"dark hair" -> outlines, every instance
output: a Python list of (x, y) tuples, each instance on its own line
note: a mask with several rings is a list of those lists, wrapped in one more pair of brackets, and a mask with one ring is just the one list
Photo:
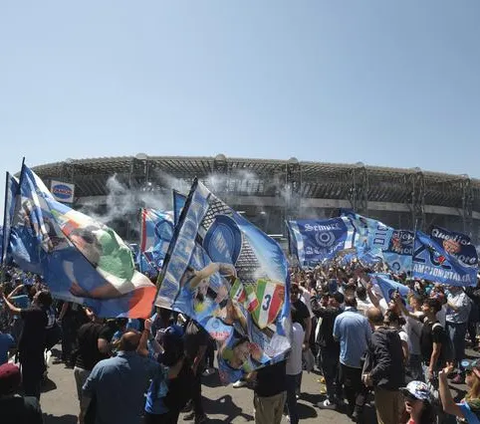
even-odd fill
[(345, 299), (345, 306), (350, 307), (355, 307), (357, 306), (357, 302), (355, 297), (353, 296), (346, 296)]
[(117, 318), (115, 322), (115, 324), (116, 328), (121, 329), (127, 325), (128, 323), (128, 318)]
[(442, 305), (441, 304), (437, 299), (433, 298), (428, 298), (424, 300), (424, 304), (426, 304), (429, 308), (433, 308), (435, 313), (437, 313), (442, 309)]
[(387, 310), (384, 318), (385, 323), (389, 324), (394, 323), (398, 323), (399, 325), (403, 325), (405, 324), (405, 320), (398, 314), (395, 311), (391, 310)]
[(339, 292), (336, 292), (331, 296), (340, 304), (344, 303), (345, 298), (343, 294)]
[(356, 292), (357, 297), (363, 300), (364, 299), (366, 298), (367, 294), (367, 292), (365, 287), (361, 285), (362, 286), (357, 287)]
[(424, 408), (422, 410), (419, 422), (418, 424), (428, 424), (435, 423), (436, 421), (437, 416), (436, 411), (433, 405), (429, 402), (424, 401), (423, 404), (424, 404)]
[(49, 308), (52, 304), (53, 300), (50, 292), (46, 290), (43, 290), (38, 293), (38, 297), (37, 298), (39, 303), (45, 308)]

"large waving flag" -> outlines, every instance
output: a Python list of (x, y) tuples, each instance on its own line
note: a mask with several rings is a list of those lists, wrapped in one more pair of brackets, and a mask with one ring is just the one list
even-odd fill
[(291, 252), (297, 256), (299, 263), (302, 267), (321, 263), (325, 260), (333, 259), (341, 251), (352, 248), (354, 231), (349, 219), (342, 217), (324, 220), (291, 220), (286, 223), (288, 231)]
[(10, 243), (14, 260), (23, 270), (41, 274), (55, 297), (62, 299), (87, 305), (100, 317), (124, 317), (142, 318), (150, 315), (157, 288), (147, 277), (135, 270), (135, 266), (131, 250), (115, 232), (108, 227), (56, 201), (43, 183), (28, 167), (23, 166), (20, 181), (20, 193), (19, 206), (15, 212)]
[(9, 244), (12, 223), (16, 205), (16, 201), (19, 190), (19, 186), (18, 182), (16, 178), (12, 176), (7, 172), (6, 177), (6, 189), (5, 196), (4, 215), (4, 219), (2, 237), (2, 246), (1, 263), (5, 265), (9, 264), (11, 257), (10, 253)]
[(360, 258), (364, 255), (381, 258), (389, 267), (391, 271), (399, 273), (411, 271), (412, 266), (411, 259), (413, 251), (414, 232), (406, 230), (396, 230), (375, 219), (365, 217), (348, 210), (342, 210), (342, 216), (350, 219), (355, 230), (353, 238), (353, 244), (357, 249)]
[(387, 234), (394, 229), (377, 220), (360, 215), (350, 210), (342, 210), (341, 216), (349, 219), (354, 227), (353, 245), (357, 248), (357, 251), (369, 251), (373, 254), (377, 254), (381, 257), (381, 252), (388, 247), (388, 239)]
[(447, 230), (437, 226), (433, 226), (431, 230), (431, 236), (433, 240), (442, 245), (445, 251), (455, 257), (460, 262), (467, 266), (478, 266), (478, 255), (475, 246), (471, 243), (471, 239), (467, 235), (460, 233)]
[(219, 344), (218, 356), (220, 375), (223, 383), (236, 380), (246, 373), (284, 358), (291, 345), (287, 336), (289, 325), (289, 285), (286, 258), (278, 244), (215, 196), (201, 182), (195, 181), (186, 202), (169, 249), (159, 281), (160, 285), (156, 305), (173, 309), (184, 313), (199, 322)]
[(141, 212), (142, 219), (141, 230), (141, 236), (140, 251), (146, 258), (156, 269), (160, 269), (163, 265), (163, 261), (168, 250), (168, 247), (173, 235), (173, 230), (174, 226), (172, 213), (148, 208), (143, 208)]
[(417, 278), (424, 278), (433, 281), (455, 286), (476, 286), (478, 267), (475, 265), (468, 265), (458, 260), (453, 254), (448, 252), (444, 249), (443, 245), (432, 239), (422, 232), (417, 230), (414, 244), (413, 261), (413, 276)]

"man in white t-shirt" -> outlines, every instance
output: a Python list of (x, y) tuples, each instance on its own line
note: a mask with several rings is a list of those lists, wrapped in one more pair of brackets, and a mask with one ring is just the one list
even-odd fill
[(286, 403), (291, 424), (298, 424), (299, 420), (297, 411), (296, 392), (297, 386), (302, 374), (302, 346), (305, 334), (303, 328), (299, 323), (295, 322), (292, 326), (292, 330), (291, 351), (286, 364), (287, 399)]

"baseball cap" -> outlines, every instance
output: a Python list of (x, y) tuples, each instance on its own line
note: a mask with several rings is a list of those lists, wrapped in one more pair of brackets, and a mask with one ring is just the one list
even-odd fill
[(413, 397), (419, 400), (431, 402), (433, 398), (432, 392), (427, 384), (423, 382), (419, 381), (412, 381), (405, 387), (399, 389), (405, 396), (409, 397)]
[(21, 376), (20, 369), (13, 364), (7, 363), (0, 366), (0, 395), (8, 394), (13, 392), (20, 386), (21, 380)]

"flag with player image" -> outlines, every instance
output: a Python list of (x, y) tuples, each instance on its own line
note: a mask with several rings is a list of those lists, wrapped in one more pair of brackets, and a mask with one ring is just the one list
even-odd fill
[(150, 316), (156, 291), (155, 285), (144, 275), (136, 271), (131, 249), (112, 229), (73, 209), (55, 200), (40, 178), (25, 165), (21, 172), (18, 206), (14, 213), (10, 243), (13, 259), (20, 268), (41, 275), (55, 298), (87, 305), (100, 317), (120, 317), (143, 318)]
[[(246, 362), (253, 364), (253, 369), (283, 359), (290, 347), (288, 332), (290, 327), (288, 266), (285, 255), (277, 243), (214, 195), (197, 179), (192, 186), (174, 233), (159, 279), (159, 288), (155, 305), (184, 313), (200, 323), (219, 344), (219, 363), (223, 371), (224, 383), (238, 378), (238, 373), (247, 372)], [(255, 360), (250, 361), (251, 346), (255, 346)]]

